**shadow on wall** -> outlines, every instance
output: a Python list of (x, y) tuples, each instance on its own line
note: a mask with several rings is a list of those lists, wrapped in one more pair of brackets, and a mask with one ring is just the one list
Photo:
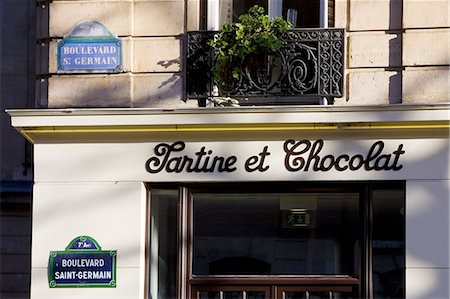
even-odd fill
[(412, 298), (416, 299), (427, 298), (434, 299), (447, 298), (450, 293), (449, 281), (450, 277), (449, 264), (449, 247), (450, 225), (449, 217), (450, 205), (450, 193), (448, 181), (435, 181), (415, 182), (407, 183), (406, 206), (406, 221), (407, 225), (406, 230), (406, 274), (407, 278), (406, 291), (407, 298)]
[(389, 41), (389, 68), (393, 68), (393, 70), (397, 73), (389, 78), (389, 90), (388, 94), (389, 104), (398, 104), (402, 102), (402, 32), (401, 34), (402, 22), (403, 6), (402, 1), (389, 1), (389, 29), (395, 31), (397, 36)]
[(173, 65), (178, 65), (180, 64), (179, 59), (173, 59), (171, 60), (159, 61), (157, 64), (167, 69), (168, 68)]

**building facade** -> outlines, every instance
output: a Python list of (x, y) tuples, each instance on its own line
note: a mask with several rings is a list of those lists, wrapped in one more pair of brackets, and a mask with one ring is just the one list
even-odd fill
[(0, 17), (1, 21), (0, 32), (0, 129), (0, 298), (25, 298), (29, 297), (31, 258), (31, 201), (33, 174), (32, 155), (32, 147), (15, 129), (10, 126), (10, 116), (3, 110), (7, 109), (30, 108), (34, 107), (35, 79), (35, 71), (34, 67), (35, 57), (35, 1), (29, 0), (7, 1), (0, 2)]
[[(34, 147), (34, 168), (31, 285), (31, 298), (417, 298), (446, 298), (450, 297), (449, 215), (450, 199), (449, 100), (449, 1), (306, 1), (300, 4), (294, 1), (65, 1), (38, 2), (38, 53), (36, 106), (45, 109), (9, 110), (13, 125)], [(210, 83), (214, 59), (204, 42), (211, 32), (232, 21), (254, 4), (263, 5), (270, 16), (288, 18), (297, 26), (286, 34), (284, 48), (262, 67), (249, 63), (238, 73), (239, 82), (228, 89)], [(214, 107), (226, 103), (240, 107)]]

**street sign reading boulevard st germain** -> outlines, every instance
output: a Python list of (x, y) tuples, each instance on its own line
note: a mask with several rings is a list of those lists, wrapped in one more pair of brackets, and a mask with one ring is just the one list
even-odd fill
[(119, 73), (122, 69), (122, 43), (117, 37), (109, 32), (104, 25), (96, 21), (88, 20), (78, 24), (73, 28), (69, 34), (65, 35), (63, 39), (58, 41), (57, 46), (57, 73)]
[(50, 288), (67, 287), (116, 287), (116, 263), (117, 251), (103, 251), (97, 242), (92, 238), (88, 236), (80, 236), (71, 241), (64, 251), (51, 251), (49, 259), (49, 284)]

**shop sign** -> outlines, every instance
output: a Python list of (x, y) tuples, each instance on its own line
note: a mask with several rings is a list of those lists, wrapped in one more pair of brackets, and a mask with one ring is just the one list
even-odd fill
[(116, 73), (122, 71), (122, 43), (118, 38), (109, 32), (104, 25), (96, 21), (84, 21), (73, 28), (70, 33), (64, 36), (64, 38), (57, 43), (57, 72), (60, 73)]
[[(388, 150), (384, 142), (380, 140), (372, 143), (366, 150), (360, 153), (327, 153), (327, 147), (324, 140), (287, 140), (281, 144), (279, 148), (274, 149), (278, 154), (281, 149), (285, 172), (306, 172), (310, 171), (319, 172), (338, 171), (338, 172), (363, 170), (368, 171), (397, 171), (402, 170), (401, 157), (405, 152), (402, 144), (398, 144), (395, 150)], [(251, 153), (240, 162), (237, 155), (230, 154), (225, 156), (216, 154), (210, 149), (204, 146), (194, 153), (185, 151), (186, 143), (182, 141), (172, 143), (159, 143), (154, 148), (153, 155), (146, 161), (145, 166), (146, 171), (152, 174), (163, 172), (170, 173), (231, 173), (237, 171), (241, 168), (247, 173), (256, 172), (267, 172), (270, 168), (269, 160), (272, 156), (272, 149), (267, 145), (258, 151)]]
[(117, 252), (110, 250), (104, 251), (94, 239), (88, 236), (80, 236), (71, 241), (64, 251), (51, 251), (49, 259), (49, 284), (51, 288), (64, 287), (116, 287), (116, 262)]

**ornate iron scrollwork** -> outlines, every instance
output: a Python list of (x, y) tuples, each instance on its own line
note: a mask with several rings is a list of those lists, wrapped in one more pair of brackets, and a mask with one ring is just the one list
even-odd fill
[[(269, 55), (265, 54), (248, 57), (240, 66), (241, 72), (238, 79), (230, 80), (224, 85), (217, 86), (221, 96), (227, 96), (239, 98), (246, 97), (281, 97), (285, 96), (312, 97), (316, 96), (325, 97), (341, 97), (343, 93), (344, 63), (344, 29), (297, 29), (289, 30), (282, 38), (285, 42), (285, 46), (276, 53)], [(201, 98), (214, 97), (213, 88), (214, 84), (211, 71), (216, 59), (212, 48), (208, 44), (208, 40), (212, 39), (216, 33), (212, 31), (187, 32), (186, 82), (187, 98)]]

